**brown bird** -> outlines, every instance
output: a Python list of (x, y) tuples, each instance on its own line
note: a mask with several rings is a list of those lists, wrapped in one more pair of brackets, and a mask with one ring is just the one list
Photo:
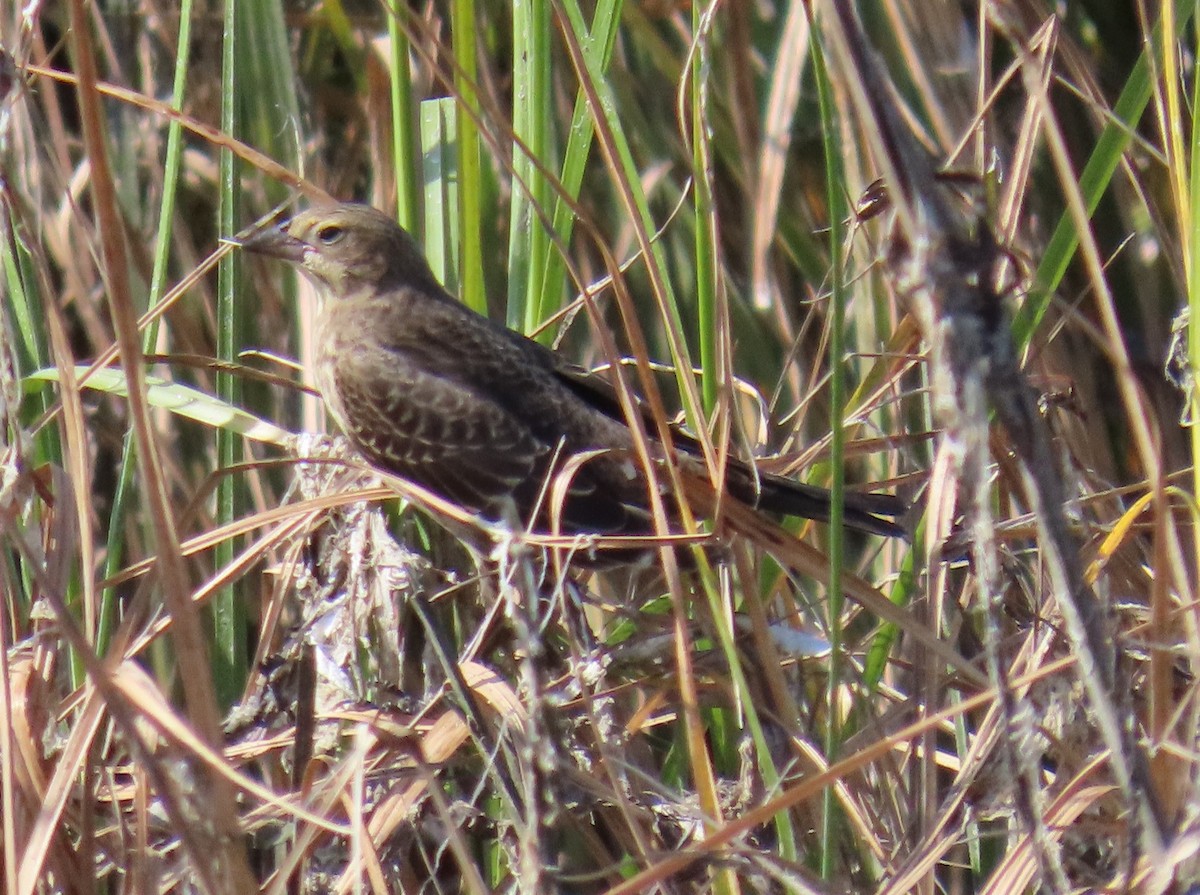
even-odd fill
[[(491, 520), (511, 519), (514, 509), (526, 526), (546, 528), (547, 484), (572, 456), (595, 454), (576, 468), (558, 518), (561, 531), (568, 534), (643, 535), (654, 533), (646, 482), (633, 453), (634, 440), (611, 384), (544, 346), (481, 316), (449, 295), (437, 281), (415, 240), (392, 219), (367, 205), (345, 204), (314, 208), (244, 242), (244, 248), (295, 263), (323, 293), (324, 307), (316, 328), (319, 341), (316, 379), (326, 404), (351, 442), (370, 462)], [(769, 513), (829, 521), (830, 492), (771, 474), (757, 474), (746, 463), (731, 461), (725, 487), (736, 498)], [(844, 520), (850, 529), (887, 536), (904, 536), (903, 528), (888, 518), (906, 512), (906, 502), (889, 494), (847, 493)], [(700, 450), (694, 439), (679, 431), (673, 433), (676, 450), (694, 455)]]

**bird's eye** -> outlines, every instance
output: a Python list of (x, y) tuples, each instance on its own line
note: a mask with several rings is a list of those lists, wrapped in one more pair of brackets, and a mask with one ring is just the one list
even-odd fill
[(344, 234), (343, 228), (336, 225), (327, 225), (320, 228), (317, 232), (318, 239), (325, 245), (331, 245), (339, 241)]

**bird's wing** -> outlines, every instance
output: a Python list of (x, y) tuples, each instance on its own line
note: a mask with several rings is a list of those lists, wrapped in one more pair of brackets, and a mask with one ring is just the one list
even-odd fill
[(499, 405), (457, 381), (426, 371), (400, 351), (376, 347), (348, 352), (333, 360), (333, 373), (336, 402), (335, 413), (347, 435), (370, 461), (479, 512), (495, 512), (503, 498), (514, 494), (544, 465), (550, 449), (534, 437), (526, 425)]
[[(497, 380), (512, 387), (525, 378), (519, 370), (495, 370), (495, 377), (479, 377), (482, 381), (432, 370), (426, 347), (394, 345), (347, 353), (334, 361), (334, 386), (340, 406), (335, 412), (348, 436), (370, 461), (490, 518), (503, 518), (509, 500), (524, 524), (541, 527), (549, 499), (547, 481), (567, 459), (557, 443), (539, 435), (534, 426), (497, 397)], [(597, 479), (598, 467), (586, 462), (574, 470), (558, 513), (563, 532), (604, 534), (640, 532), (647, 528), (643, 513)]]
[[(552, 370), (556, 377), (570, 390), (594, 409), (613, 419), (622, 423), (626, 422), (616, 388), (606, 376), (571, 363), (554, 353)], [(700, 447), (696, 438), (677, 424), (670, 422), (669, 426), (674, 446), (688, 454), (699, 455)], [(657, 432), (656, 423), (648, 406), (635, 394), (635, 405), (647, 431), (653, 438)]]
[(623, 420), (623, 415), (616, 389), (607, 377), (570, 362), (557, 353), (546, 349), (546, 356), (554, 375), (571, 391), (595, 409), (617, 420)]

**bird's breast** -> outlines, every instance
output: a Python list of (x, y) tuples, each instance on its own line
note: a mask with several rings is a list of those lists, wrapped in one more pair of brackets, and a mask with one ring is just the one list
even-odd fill
[(336, 305), (330, 304), (318, 318), (317, 327), (319, 338), (314, 375), (315, 383), (328, 409), (344, 433), (351, 434), (354, 428), (352, 421), (348, 418), (346, 405), (337, 385), (339, 363), (349, 359), (353, 353), (364, 351), (363, 334), (355, 338), (353, 323), (346, 315), (337, 313)]

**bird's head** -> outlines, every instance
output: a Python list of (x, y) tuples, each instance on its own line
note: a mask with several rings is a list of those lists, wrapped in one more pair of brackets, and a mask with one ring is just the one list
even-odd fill
[(335, 297), (351, 295), (363, 288), (397, 286), (416, 283), (436, 285), (436, 281), (420, 248), (412, 236), (385, 214), (369, 206), (360, 204), (341, 204), (317, 207), (299, 214), (279, 227), (266, 230), (245, 240), (242, 244), (247, 250), (289, 261)]

